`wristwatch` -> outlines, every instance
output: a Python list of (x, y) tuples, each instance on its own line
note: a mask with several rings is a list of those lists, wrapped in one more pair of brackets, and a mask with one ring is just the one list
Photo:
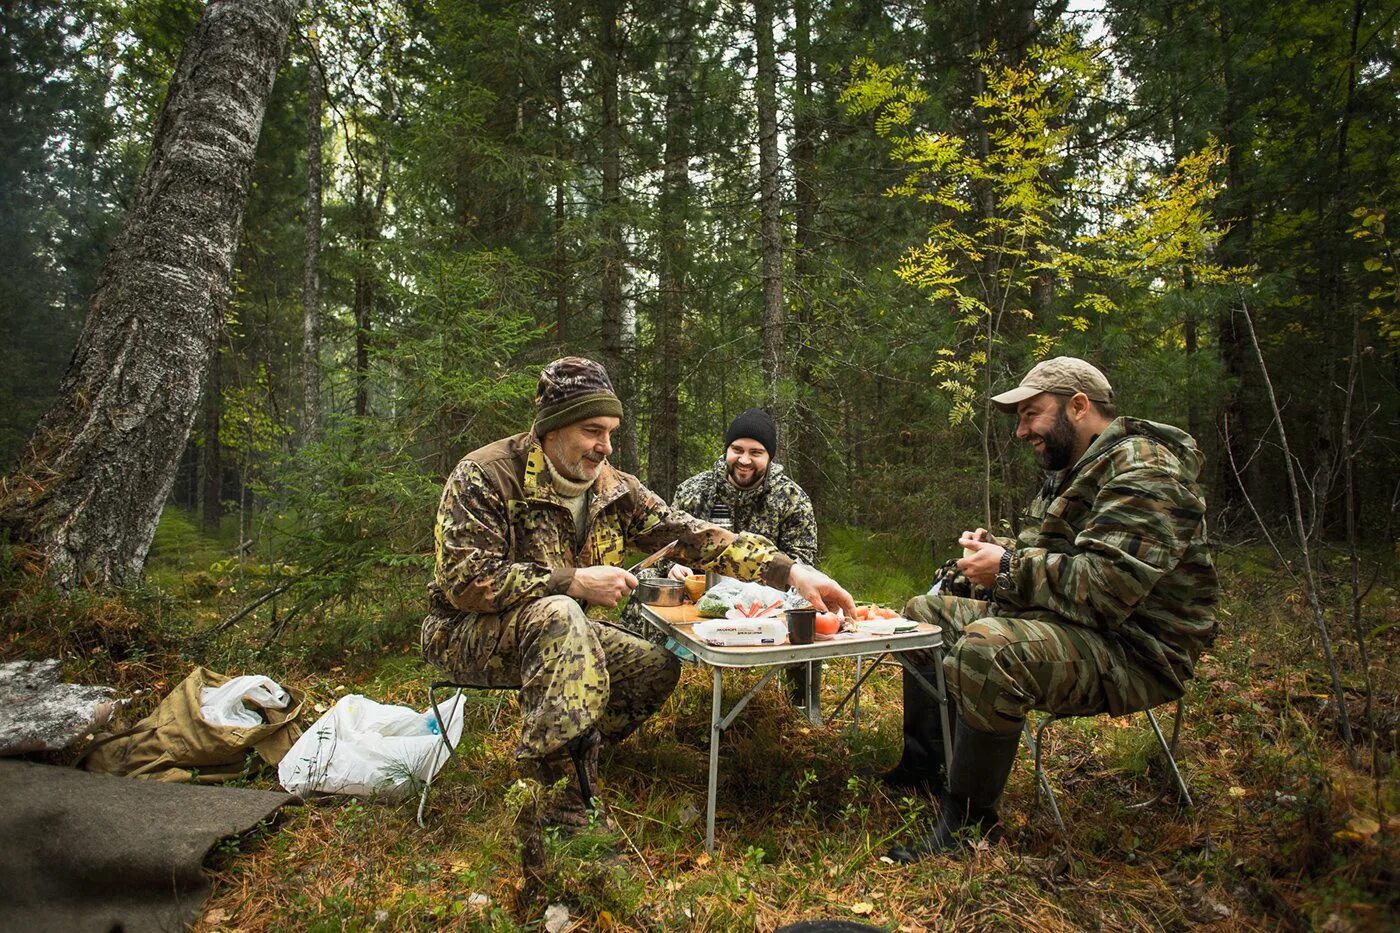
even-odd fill
[(1012, 563), (1012, 551), (1008, 549), (1003, 551), (1000, 561), (999, 568), (994, 581), (994, 588), (998, 590), (1010, 591), (1012, 583), (1010, 572)]

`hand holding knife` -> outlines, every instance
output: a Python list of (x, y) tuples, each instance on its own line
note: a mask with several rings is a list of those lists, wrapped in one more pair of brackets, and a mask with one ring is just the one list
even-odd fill
[(673, 549), (679, 544), (679, 540), (674, 540), (646, 557), (628, 569), (627, 572), (634, 574), (641, 570), (649, 568), (667, 555)]

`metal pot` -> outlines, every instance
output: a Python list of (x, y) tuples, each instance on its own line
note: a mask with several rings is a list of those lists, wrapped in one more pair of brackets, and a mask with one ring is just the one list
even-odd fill
[(683, 584), (679, 581), (667, 578), (641, 580), (633, 596), (644, 604), (666, 607), (677, 606), (683, 604), (685, 591)]

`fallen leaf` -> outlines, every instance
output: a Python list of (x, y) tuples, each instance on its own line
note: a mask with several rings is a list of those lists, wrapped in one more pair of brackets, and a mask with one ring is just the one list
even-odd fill
[(1347, 823), (1346, 829), (1367, 839), (1379, 832), (1380, 826), (1377, 820), (1355, 814)]
[(874, 909), (874, 904), (867, 902), (859, 902), (850, 907), (851, 912), (855, 914), (864, 916), (873, 913)]
[(610, 912), (606, 910), (601, 910), (597, 917), (597, 923), (598, 929), (605, 930), (610, 930), (616, 928), (617, 924)]
[(223, 923), (227, 918), (228, 914), (227, 910), (219, 907), (208, 912), (203, 918), (206, 923), (212, 926), (216, 926)]
[(708, 866), (712, 860), (708, 853), (702, 853), (695, 859), (695, 866), (698, 868), (703, 868)]

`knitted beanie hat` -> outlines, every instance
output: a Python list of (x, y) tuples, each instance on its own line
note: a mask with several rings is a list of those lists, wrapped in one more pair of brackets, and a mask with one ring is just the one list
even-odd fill
[(542, 437), (548, 432), (587, 418), (599, 416), (623, 417), (622, 405), (614, 392), (604, 366), (594, 361), (579, 357), (564, 357), (549, 364), (541, 371), (535, 397), (536, 416), (533, 428), (536, 435)]
[(726, 432), (725, 441), (726, 448), (737, 439), (744, 438), (755, 440), (764, 446), (770, 458), (776, 456), (777, 434), (776, 425), (767, 412), (757, 408), (752, 408), (744, 411), (735, 418)]

